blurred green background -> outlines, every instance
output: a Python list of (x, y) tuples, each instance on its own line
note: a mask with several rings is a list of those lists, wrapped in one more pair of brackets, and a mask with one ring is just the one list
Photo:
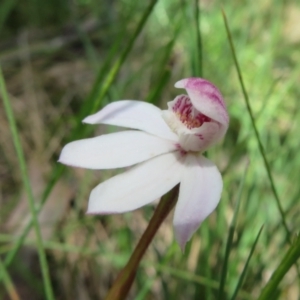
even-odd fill
[[(293, 241), (299, 232), (300, 192), (300, 136), (299, 132), (300, 122), (300, 4), (297, 0), (189, 1), (160, 0), (156, 1), (63, 0), (33, 1), (2, 0), (0, 4), (0, 62), (26, 160), (29, 177), (37, 207), (45, 202), (39, 218), (55, 299), (103, 299), (118, 272), (126, 262), (153, 213), (154, 205), (123, 215), (101, 216), (85, 216), (89, 192), (95, 185), (116, 173), (116, 171), (90, 171), (60, 166), (56, 162), (63, 146), (71, 140), (114, 131), (114, 127), (82, 125), (81, 119), (112, 101), (124, 99), (145, 100), (164, 108), (166, 103), (182, 92), (173, 87), (175, 82), (185, 77), (202, 76), (215, 84), (223, 93), (230, 115), (230, 127), (223, 142), (207, 153), (223, 173), (224, 187), (221, 201), (217, 209), (202, 225), (182, 254), (174, 240), (171, 215), (163, 224), (145, 256), (128, 299), (231, 299), (260, 228), (264, 227), (250, 261), (244, 281), (236, 299), (256, 299), (290, 246), (287, 237), (245, 103), (222, 17), (221, 8), (225, 11), (256, 123), (291, 235)], [(24, 232), (31, 217), (8, 121), (1, 100), (0, 107), (0, 245), (1, 257), (17, 298), (8, 292), (7, 284), (0, 285), (0, 299), (46, 299), (36, 247), (35, 235), (33, 231), (28, 234), (19, 250), (9, 262), (7, 258)], [(278, 287), (272, 299), (300, 299), (300, 290), (296, 268), (292, 267)], [(230, 249), (224, 295), (218, 298), (218, 290), (225, 259), (225, 247), (231, 221), (238, 199), (241, 203)]]

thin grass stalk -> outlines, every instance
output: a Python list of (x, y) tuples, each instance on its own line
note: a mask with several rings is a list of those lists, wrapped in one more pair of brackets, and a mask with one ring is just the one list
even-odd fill
[(44, 248), (43, 243), (40, 226), (38, 219), (38, 215), (35, 206), (35, 202), (31, 187), (24, 155), (15, 120), (12, 108), (10, 102), (1, 68), (0, 66), (0, 91), (6, 114), (9, 124), (13, 141), (16, 151), (21, 174), (22, 181), (27, 195), (28, 204), (30, 209), (32, 221), (36, 236), (37, 242), (36, 241), (42, 275), (45, 291), (46, 299), (50, 300), (54, 299), (52, 287), (50, 277), (49, 270)]
[(147, 280), (142, 288), (135, 297), (135, 300), (142, 300), (147, 299), (147, 294), (151, 291), (151, 287), (152, 287), (156, 279), (156, 276), (152, 276), (154, 277), (151, 277)]
[(281, 262), (272, 275), (270, 279), (266, 285), (263, 289), (260, 295), (257, 300), (266, 300), (273, 299), (274, 294), (277, 290), (277, 288), (283, 278), (292, 266), (294, 264), (295, 264), (300, 257), (300, 236), (298, 236), (296, 240), (291, 246), (284, 257)]
[(244, 280), (248, 267), (250, 260), (254, 252), (258, 241), (264, 227), (264, 225), (262, 225), (252, 246), (249, 254), (242, 272), (239, 278), (239, 280), (235, 290), (231, 298), (231, 300), (235, 300), (239, 292)]
[(247, 163), (245, 171), (243, 174), (242, 180), (241, 180), (237, 197), (237, 200), (235, 208), (234, 213), (230, 226), (227, 240), (226, 244), (224, 260), (221, 273), (220, 286), (219, 284), (218, 299), (220, 300), (225, 299), (224, 294), (225, 282), (226, 284), (227, 269), (229, 258), (230, 253), (233, 241), (234, 234), (236, 227), (237, 222), (237, 218), (241, 201), (243, 188), (244, 188), (244, 185), (247, 174), (249, 164)]
[[(20, 248), (23, 244), (25, 240), (26, 237), (34, 224), (33, 217), (32, 217), (23, 230), (22, 234), (20, 236), (15, 243), (12, 249), (6, 256), (4, 261), (4, 265), (7, 267), (11, 264)], [(62, 165), (58, 165), (58, 168), (55, 169), (56, 172), (55, 172), (53, 177), (49, 182), (43, 194), (42, 199), (41, 201), (36, 208), (37, 213), (39, 213), (45, 203), (53, 188), (58, 180), (59, 176), (63, 173), (64, 166)], [(0, 275), (0, 281), (1, 279), (1, 273)]]
[(19, 300), (21, 299), (18, 294), (16, 289), (8, 273), (3, 264), (2, 260), (0, 258), (0, 273), (2, 273), (2, 277), (4, 285), (11, 300)]
[[(177, 269), (179, 268), (173, 268), (165, 265), (159, 264), (152, 265), (154, 268), (164, 274), (170, 275), (181, 280), (189, 282), (186, 284), (191, 284), (189, 283), (193, 282), (199, 285), (203, 285), (207, 287), (210, 287), (217, 292), (218, 288), (219, 288), (219, 284), (216, 280), (210, 279), (206, 276), (203, 276), (197, 275), (193, 272)], [(254, 298), (250, 293), (242, 290), (239, 294), (240, 299), (251, 300), (255, 299)], [(225, 290), (229, 290), (229, 287), (225, 287)]]
[[(88, 97), (89, 103), (95, 102), (96, 104), (90, 106), (90, 110), (86, 115), (93, 113), (100, 106), (101, 102), (106, 95), (109, 89), (117, 75), (122, 65), (125, 61), (131, 50), (134, 43), (151, 12), (157, 0), (152, 0), (147, 8), (140, 21), (135, 31), (134, 38), (131, 38), (127, 46), (124, 50), (120, 57), (111, 69), (105, 80), (103, 85), (104, 87), (100, 88), (103, 76), (102, 68), (99, 72), (96, 79), (96, 83), (93, 87), (90, 96)], [(45, 203), (53, 188), (63, 173), (65, 166), (61, 165), (56, 165), (50, 176), (50, 180), (43, 193), (40, 204), (37, 208), (37, 213), (39, 213)], [(9, 252), (5, 258), (4, 263), (6, 267), (10, 265), (24, 241), (30, 230), (33, 225), (33, 219), (31, 219), (24, 228), (22, 233), (20, 237), (16, 242), (13, 249)], [(79, 121), (77, 126), (73, 132), (72, 139), (78, 138), (83, 135), (86, 131)], [(104, 67), (107, 68), (107, 64), (104, 64)], [(0, 278), (1, 280), (1, 273)]]
[[(154, 262), (144, 261), (140, 264), (144, 267), (150, 266), (155, 268), (159, 273), (164, 274), (170, 275), (181, 280), (185, 281), (193, 282), (200, 285), (209, 286), (217, 292), (219, 288), (219, 282), (215, 280), (211, 280), (204, 276), (200, 276), (188, 271), (175, 268), (168, 267), (165, 261), (161, 262), (158, 264), (152, 264)], [(97, 258), (100, 255), (104, 259), (108, 261), (116, 261), (119, 256), (111, 252), (105, 252), (98, 250), (100, 249), (95, 250), (88, 247), (81, 247), (70, 244), (66, 244), (50, 241), (45, 241), (44, 245), (46, 249), (63, 253), (68, 253), (79, 254), (90, 258), (93, 257)], [(250, 294), (245, 291), (241, 290), (238, 292), (240, 299), (250, 300), (254, 298)], [(10, 243), (14, 241), (16, 237), (8, 235), (0, 235), (0, 241)], [(31, 240), (26, 240), (25, 243), (27, 245), (34, 245), (34, 242)], [(228, 290), (228, 287), (225, 287), (225, 290)]]
[(158, 79), (158, 82), (155, 88), (150, 91), (145, 101), (153, 104), (158, 106), (159, 102), (159, 98), (164, 88), (171, 77), (171, 69), (168, 64), (169, 64), (170, 58), (176, 41), (181, 28), (181, 22), (179, 22), (175, 31), (174, 36), (170, 42), (166, 45), (165, 50), (165, 54), (161, 63), (162, 67), (163, 65), (162, 72)]
[(125, 61), (133, 46), (135, 41), (139, 35), (144, 26), (154, 7), (157, 1), (158, 0), (152, 0), (146, 10), (138, 24), (127, 45), (122, 53), (113, 66), (109, 73), (104, 80), (103, 84), (102, 84), (97, 97), (95, 100), (92, 110), (92, 112), (94, 112), (98, 110), (101, 104), (101, 102), (104, 97), (107, 93), (109, 89), (116, 77), (121, 67)]
[(201, 17), (200, 2), (199, 0), (195, 0), (194, 2), (195, 10), (195, 19), (196, 39), (196, 76), (199, 77), (203, 77), (203, 50), (202, 46), (201, 27)]
[(252, 126), (254, 130), (255, 135), (258, 145), (259, 151), (263, 159), (263, 160), (267, 174), (276, 203), (281, 216), (282, 223), (286, 232), (286, 235), (289, 242), (291, 245), (291, 234), (286, 222), (285, 216), (278, 193), (275, 186), (270, 166), (266, 157), (265, 151), (262, 143), (260, 137), (252, 110), (249, 99), (248, 94), (246, 90), (241, 71), (237, 58), (230, 29), (225, 12), (222, 9), (222, 13), (227, 34), (229, 43), (238, 77), (241, 86), (247, 109), (248, 113), (250, 117)]

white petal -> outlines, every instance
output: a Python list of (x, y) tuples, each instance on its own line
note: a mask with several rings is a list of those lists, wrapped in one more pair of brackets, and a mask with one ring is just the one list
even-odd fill
[(190, 154), (186, 156), (185, 165), (180, 186), (179, 198), (175, 208), (174, 219), (175, 237), (183, 251), (187, 242), (198, 228), (203, 220), (215, 209), (220, 199), (223, 185), (220, 173), (215, 165), (209, 160), (202, 156), (198, 156)]
[(201, 127), (192, 129), (189, 133), (184, 132), (179, 134), (179, 141), (182, 148), (188, 151), (197, 151), (195, 152), (201, 151), (202, 153), (210, 147), (215, 144), (223, 137), (223, 133), (220, 128), (221, 128), (221, 124), (214, 121), (204, 123)]
[(180, 155), (176, 152), (174, 153), (170, 153), (159, 156), (140, 164), (117, 176), (113, 177), (97, 186), (92, 192), (90, 196), (88, 208), (88, 213), (95, 214), (99, 214), (122, 213), (136, 209), (149, 203), (160, 197), (166, 193), (177, 184), (179, 183), (183, 166), (180, 160)]
[(80, 140), (69, 143), (64, 147), (58, 161), (64, 164), (79, 167), (91, 169), (105, 169), (125, 167), (147, 160), (161, 154), (176, 150), (175, 144), (169, 140), (165, 140), (141, 131), (125, 131), (103, 135), (93, 138)]
[(226, 107), (222, 96), (220, 92), (213, 84), (206, 80), (201, 78), (189, 78), (178, 81), (175, 85), (175, 87), (180, 88), (185, 88), (194, 106), (198, 111), (220, 123), (226, 128), (225, 133), (228, 127), (229, 119)]
[(223, 138), (224, 134), (223, 128), (221, 124), (215, 121), (207, 122), (203, 123), (200, 127), (190, 129), (185, 126), (180, 120), (176, 114), (172, 111), (163, 110), (162, 113), (163, 118), (173, 131), (176, 132), (179, 138), (179, 143), (182, 149), (189, 151), (203, 152), (210, 147), (220, 141), (221, 138)]
[(94, 124), (99, 123), (120, 126), (129, 128), (142, 130), (160, 137), (176, 141), (177, 137), (171, 130), (162, 118), (160, 109), (152, 104), (141, 101), (127, 100), (123, 100), (121, 101), (113, 102), (104, 107), (102, 110), (95, 114), (87, 117), (82, 121), (85, 123)]

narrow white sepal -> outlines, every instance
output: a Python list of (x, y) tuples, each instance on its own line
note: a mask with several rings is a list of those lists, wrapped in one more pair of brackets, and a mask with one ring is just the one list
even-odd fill
[(162, 118), (162, 111), (157, 107), (149, 103), (140, 101), (130, 100), (123, 100), (110, 103), (101, 110), (95, 114), (87, 117), (83, 121), (84, 123), (95, 124), (99, 124), (99, 123), (118, 126), (141, 130), (163, 138), (168, 139), (173, 141), (177, 141), (177, 136), (171, 130)]
[(144, 132), (128, 130), (126, 131), (107, 134), (92, 138), (75, 141), (68, 144), (62, 150), (59, 160), (62, 164), (91, 169), (107, 169), (125, 167), (133, 165), (152, 158), (158, 155), (176, 150), (176, 146), (174, 142), (157, 137)]

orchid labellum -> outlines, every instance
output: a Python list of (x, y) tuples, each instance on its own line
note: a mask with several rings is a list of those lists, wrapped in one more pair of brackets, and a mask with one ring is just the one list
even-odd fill
[(173, 221), (176, 239), (182, 249), (203, 221), (216, 207), (220, 199), (223, 185), (221, 176), (215, 164), (201, 154), (222, 139), (228, 128), (229, 118), (222, 96), (217, 88), (207, 80), (199, 78), (187, 78), (177, 82), (174, 87), (186, 89), (188, 95), (179, 95), (173, 101), (169, 102), (167, 110), (162, 110), (151, 104), (140, 101), (126, 100), (114, 102), (109, 104), (97, 113), (84, 119), (83, 123), (96, 124), (106, 124), (120, 126), (132, 129), (125, 131), (102, 135), (97, 137), (71, 142), (64, 147), (58, 161), (67, 165), (91, 169), (107, 169), (133, 166), (123, 173), (107, 180), (95, 187), (90, 194), (88, 209), (89, 214), (110, 214), (128, 212), (141, 207), (159, 198), (180, 183), (179, 197), (176, 206)]

